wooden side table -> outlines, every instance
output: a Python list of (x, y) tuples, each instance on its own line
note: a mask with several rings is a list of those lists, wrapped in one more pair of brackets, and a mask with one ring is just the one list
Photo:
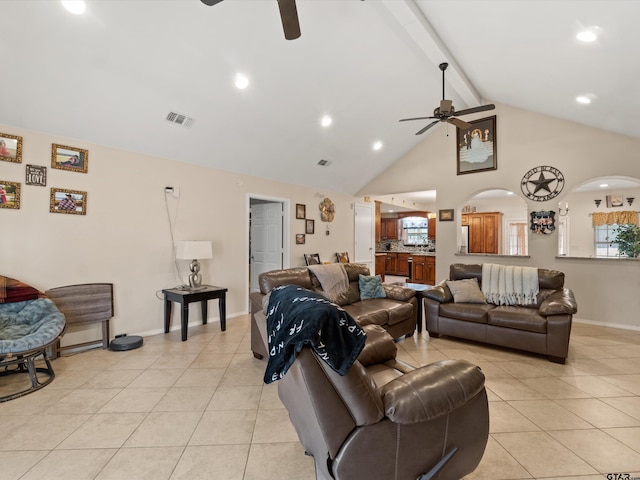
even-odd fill
[(181, 307), (181, 327), (182, 341), (187, 341), (187, 336), (189, 303), (197, 302), (201, 302), (202, 318), (203, 325), (207, 323), (207, 318), (208, 310), (207, 303), (209, 299), (219, 299), (219, 309), (221, 330), (226, 331), (226, 296), (227, 288), (205, 285), (199, 290), (179, 289), (167, 289), (163, 290), (165, 305), (165, 333), (169, 333), (171, 318), (172, 302), (180, 303)]

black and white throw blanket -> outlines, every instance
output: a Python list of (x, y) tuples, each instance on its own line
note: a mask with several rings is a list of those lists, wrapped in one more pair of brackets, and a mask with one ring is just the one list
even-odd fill
[(271, 383), (282, 378), (293, 363), (297, 355), (305, 345), (310, 345), (314, 352), (334, 370), (341, 375), (345, 374), (359, 355), (365, 343), (366, 334), (348, 313), (319, 294), (295, 285), (284, 285), (274, 288), (271, 292), (266, 320), (268, 340), (269, 358), (264, 378), (264, 383)]

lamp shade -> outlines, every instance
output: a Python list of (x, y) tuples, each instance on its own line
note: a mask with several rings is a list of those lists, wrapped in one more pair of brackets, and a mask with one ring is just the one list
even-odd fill
[(178, 243), (176, 254), (176, 258), (189, 260), (198, 259), (212, 259), (212, 246), (210, 241), (182, 241)]

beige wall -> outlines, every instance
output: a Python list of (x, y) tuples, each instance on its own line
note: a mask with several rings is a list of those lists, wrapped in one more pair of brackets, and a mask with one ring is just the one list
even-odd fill
[[(471, 263), (489, 262), (528, 265), (561, 270), (566, 273), (566, 284), (576, 293), (579, 309), (577, 317), (584, 320), (640, 329), (640, 294), (640, 262), (631, 260), (606, 260), (557, 258), (557, 235), (544, 236), (530, 235), (529, 240), (530, 259), (515, 259), (507, 257), (473, 256), (456, 256), (460, 209), (472, 194), (491, 188), (504, 188), (521, 195), (526, 201), (529, 211), (557, 209), (558, 200), (564, 202), (571, 189), (593, 178), (608, 176), (626, 176), (640, 179), (640, 163), (636, 157), (640, 147), (640, 140), (623, 136), (503, 105), (496, 105), (498, 170), (456, 176), (456, 142), (455, 129), (446, 125), (439, 125), (418, 145), (359, 192), (363, 195), (381, 195), (424, 190), (437, 190), (437, 209), (457, 208), (456, 222), (439, 222), (437, 226), (437, 280), (447, 278), (449, 265), (454, 262)], [(566, 184), (560, 196), (548, 202), (535, 202), (527, 199), (521, 194), (520, 181), (529, 169), (541, 165), (548, 165), (558, 168), (564, 175)]]
[[(163, 328), (163, 302), (159, 300), (160, 291), (185, 282), (188, 274), (188, 261), (179, 261), (180, 274), (175, 273), (169, 216), (172, 220), (175, 240), (204, 239), (213, 241), (214, 259), (202, 262), (204, 282), (229, 288), (226, 305), (228, 318), (246, 312), (248, 292), (248, 196), (253, 195), (290, 199), (290, 232), (285, 234), (290, 244), (290, 266), (303, 265), (303, 252), (319, 252), (323, 260), (333, 260), (336, 251), (349, 251), (353, 256), (353, 203), (363, 199), (329, 192), (250, 177), (164, 159), (151, 157), (2, 125), (2, 132), (23, 136), (23, 163), (0, 162), (0, 179), (23, 183), (21, 209), (0, 209), (0, 273), (26, 282), (42, 290), (63, 285), (90, 282), (114, 282), (116, 315), (113, 322), (112, 334), (157, 332)], [(49, 169), (52, 142), (89, 149), (88, 174)], [(49, 213), (50, 187), (87, 191), (87, 216)], [(295, 245), (294, 233), (304, 233), (304, 221), (295, 219), (295, 203), (306, 204), (307, 218), (315, 219), (316, 234), (307, 236), (306, 245)], [(320, 221), (319, 192), (330, 197), (335, 203), (336, 213), (329, 237), (325, 234), (325, 224)], [(25, 164), (47, 166), (47, 187), (24, 185)], [(168, 185), (180, 188), (180, 198), (165, 197), (164, 188)], [(201, 321), (199, 308), (192, 308), (191, 320)], [(212, 302), (209, 316), (218, 318), (216, 305)], [(174, 308), (173, 327), (180, 325)]]

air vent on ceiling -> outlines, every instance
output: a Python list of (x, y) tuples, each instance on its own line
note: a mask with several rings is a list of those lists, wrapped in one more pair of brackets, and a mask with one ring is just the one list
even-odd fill
[(320, 159), (322, 160), (318, 161), (317, 165), (325, 167), (329, 165), (330, 163), (330, 161), (324, 159)]
[(178, 113), (171, 112), (167, 115), (166, 120), (168, 121), (188, 128), (192, 126), (194, 119)]

